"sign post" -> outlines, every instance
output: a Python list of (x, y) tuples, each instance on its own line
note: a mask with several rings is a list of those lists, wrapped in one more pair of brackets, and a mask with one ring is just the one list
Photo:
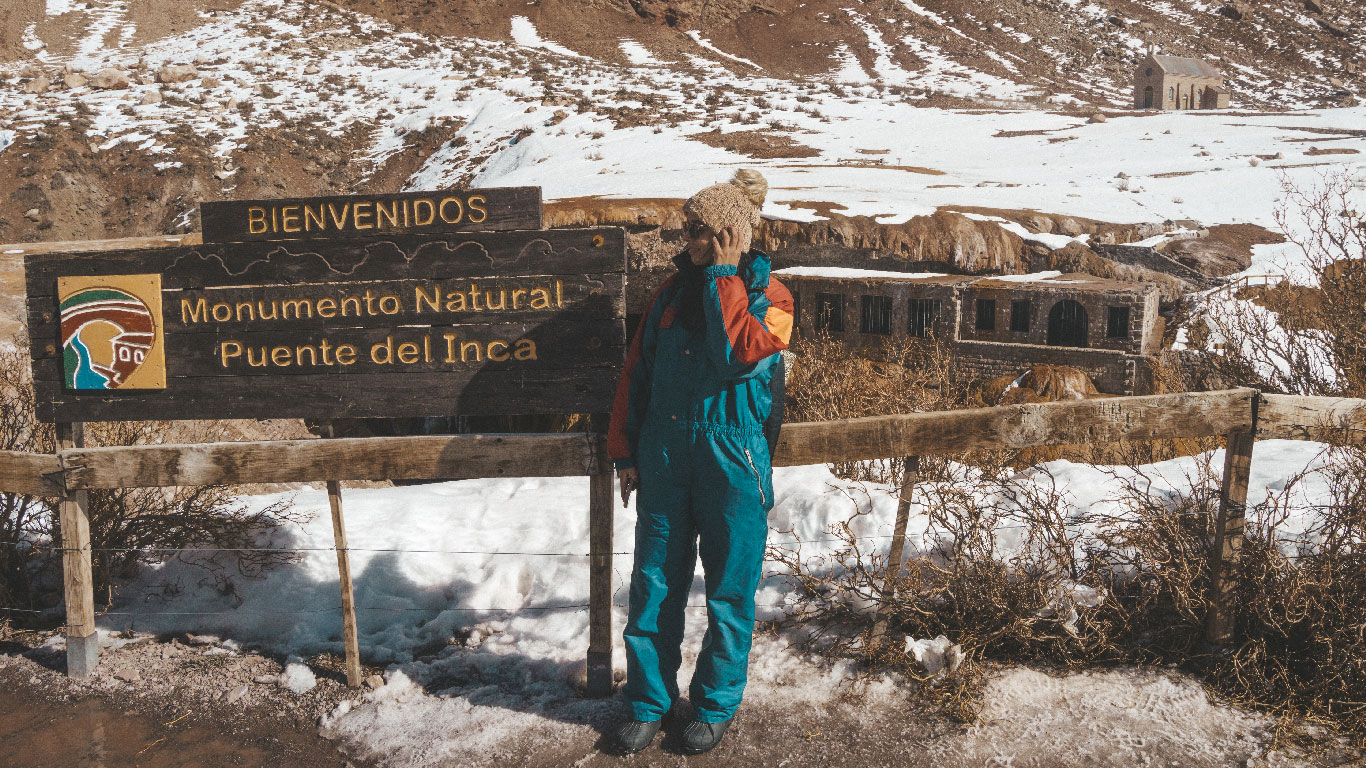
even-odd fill
[[(31, 254), (25, 261), (34, 381), (39, 420), (69, 423), (108, 420), (377, 417), (599, 413), (609, 410), (625, 350), (625, 233), (616, 227), (541, 230), (540, 188), (501, 188), (332, 198), (205, 203), (202, 213), (206, 241), (203, 245), (87, 253)], [(601, 590), (602, 557), (610, 557), (610, 474), (593, 478), (594, 626), (589, 668), (606, 666), (606, 688), (594, 673), (590, 688), (610, 693), (610, 591)], [(349, 683), (359, 683), (360, 669), (339, 485), (329, 482), (342, 585)]]

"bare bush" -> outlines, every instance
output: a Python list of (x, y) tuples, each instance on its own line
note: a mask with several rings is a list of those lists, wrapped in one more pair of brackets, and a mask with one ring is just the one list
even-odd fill
[[(979, 707), (983, 673), (993, 664), (1043, 663), (1063, 670), (1115, 662), (1179, 666), (1232, 700), (1282, 716), (1289, 723), (1312, 720), (1337, 726), (1359, 746), (1366, 746), (1366, 643), (1359, 604), (1366, 587), (1366, 491), (1366, 457), (1358, 450), (1332, 449), (1332, 454), (1250, 508), (1234, 598), (1237, 641), (1227, 649), (1210, 648), (1204, 639), (1211, 584), (1210, 556), (1221, 489), (1213, 452), (1190, 461), (1180, 477), (1150, 465), (1103, 467), (1109, 492), (1102, 506), (1079, 508), (1045, 467), (1019, 472), (949, 463), (941, 478), (916, 483), (907, 561), (896, 570), (888, 568), (888, 537), (859, 536), (859, 518), (870, 514), (872, 488), (851, 494), (852, 515), (823, 533), (835, 545), (798, 541), (770, 546), (769, 557), (795, 588), (783, 622), (805, 650), (833, 658), (857, 658), (869, 673), (891, 668), (921, 682), (949, 713), (971, 721)], [(954, 676), (929, 676), (907, 651), (905, 640), (942, 635), (961, 646), (965, 662)]]
[(1218, 351), (1205, 355), (1205, 363), (1228, 384), (1245, 385), (1265, 391), (1307, 395), (1366, 396), (1366, 260), (1366, 213), (1353, 207), (1360, 194), (1354, 181), (1347, 175), (1329, 175), (1318, 185), (1306, 190), (1284, 181), (1285, 204), (1277, 211), (1277, 223), (1302, 256), (1302, 268), (1294, 270), (1298, 285), (1287, 281), (1268, 286), (1249, 286), (1212, 295), (1190, 325), (1192, 347), (1218, 346)]
[[(224, 485), (165, 488), (137, 488), (90, 491), (87, 498), (96, 593), (112, 603), (117, 583), (134, 576), (141, 565), (161, 562), (191, 549), (198, 554), (192, 561), (209, 571), (219, 589), (231, 590), (233, 573), (250, 576), (292, 557), (290, 553), (258, 551), (256, 542), (280, 523), (302, 521), (288, 500), (252, 509)], [(40, 609), (61, 601), (60, 580), (34, 578), (59, 572), (61, 537), (57, 501), (0, 492), (0, 607)], [(0, 449), (50, 454), (56, 449), (53, 428), (36, 420), (28, 356), (21, 339), (19, 346), (0, 349)], [(124, 422), (87, 424), (86, 437), (89, 446), (125, 446), (172, 442), (211, 442), (233, 431), (225, 422)]]
[[(42, 563), (37, 545), (45, 541), (49, 532), (48, 507), (41, 498), (26, 495), (0, 492), (0, 606), (34, 610), (35, 575)], [(55, 443), (53, 429), (33, 419), (33, 391), (27, 378), (28, 356), (20, 348), (0, 346), (0, 450), (39, 453), (53, 453)]]
[[(869, 416), (955, 409), (973, 403), (968, 380), (960, 374), (947, 344), (931, 339), (896, 339), (872, 350), (857, 351), (840, 341), (823, 334), (812, 338), (802, 338), (791, 347), (796, 358), (787, 385), (788, 400), (785, 420), (791, 422), (834, 420)], [(836, 463), (835, 472), (840, 476), (869, 481), (900, 483), (903, 462), (899, 459), (870, 462)], [(940, 464), (932, 462), (924, 465), (921, 470), (933, 472)]]
[[(305, 521), (303, 514), (292, 511), (292, 503), (285, 499), (253, 510), (226, 485), (165, 487), (161, 488), (129, 488), (93, 491), (89, 495), (90, 530), (96, 590), (104, 592), (107, 604), (113, 603), (117, 583), (135, 576), (139, 567), (194, 552), (191, 562), (210, 571), (219, 590), (232, 591), (232, 573), (252, 577), (273, 566), (295, 559), (293, 553), (260, 550), (256, 542), (281, 523)], [(91, 446), (131, 446), (166, 442), (167, 424), (160, 422), (114, 422), (89, 425), (86, 438)], [(178, 424), (178, 435), (184, 442), (210, 442), (219, 428), (215, 422)]]

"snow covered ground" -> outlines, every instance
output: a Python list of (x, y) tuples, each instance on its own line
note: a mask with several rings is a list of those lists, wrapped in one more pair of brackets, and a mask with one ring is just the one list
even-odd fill
[[(345, 703), (328, 718), (324, 732), (367, 754), (391, 756), (396, 766), (469, 763), (502, 755), (529, 740), (575, 742), (621, 705), (577, 699), (571, 683), (582, 671), (587, 635), (587, 480), (583, 478), (522, 478), (461, 481), (391, 489), (347, 489), (344, 498), (363, 657), (387, 665), (388, 684), (354, 707)], [(988, 714), (979, 725), (935, 748), (984, 759), (1008, 759), (1007, 749), (1074, 747), (1138, 759), (1159, 740), (1223, 755), (1255, 755), (1263, 718), (1210, 702), (1191, 680), (1138, 671), (1095, 672), (1058, 679), (1018, 669), (992, 682), (987, 696)], [(256, 646), (283, 656), (342, 651), (338, 583), (326, 494), (318, 490), (292, 494), (296, 508), (314, 513), (310, 523), (283, 528), (263, 546), (299, 549), (300, 560), (257, 579), (233, 577), (231, 590), (216, 586), (200, 567), (181, 561), (145, 571), (101, 622), (102, 629), (215, 634), (234, 646)], [(802, 542), (802, 554), (818, 555), (837, 546), (826, 527), (862, 510), (853, 528), (868, 553), (887, 553), (897, 504), (894, 488), (842, 481), (823, 466), (780, 468), (775, 472), (776, 505), (770, 516), (770, 544)], [(798, 655), (784, 635), (761, 634), (755, 641), (747, 701), (762, 711), (802, 708), (832, 713), (851, 693), (855, 675), (849, 665), (822, 665)], [(1106, 516), (1121, 514), (1116, 482), (1134, 471), (1054, 461), (1023, 473), (1017, 481), (1059, 491), (1066, 507), (1061, 514), (1081, 533)], [(1249, 503), (1283, 491), (1287, 477), (1323, 462), (1320, 444), (1265, 440), (1256, 447)], [(635, 520), (633, 507), (616, 510), (614, 627), (623, 626)], [(1178, 459), (1144, 467), (1158, 495), (1187, 489), (1203, 460), (1222, 466), (1219, 452), (1209, 456)], [(909, 688), (886, 676), (859, 688), (859, 706), (876, 717), (892, 717)], [(757, 597), (760, 620), (780, 617), (793, 587), (776, 569), (766, 575)], [(682, 681), (687, 681), (705, 622), (700, 577), (694, 586)], [(1322, 489), (1312, 481), (1298, 487), (1286, 536), (1305, 528)], [(908, 537), (913, 550), (933, 550), (936, 540), (916, 496)], [(1085, 735), (1117, 707), (1142, 706), (1120, 727), (1134, 734)], [(1005, 553), (1021, 545), (1021, 530), (1003, 518), (996, 534)], [(248, 498), (253, 506), (274, 503), (279, 494)], [(624, 669), (623, 650), (617, 642), (614, 665)]]

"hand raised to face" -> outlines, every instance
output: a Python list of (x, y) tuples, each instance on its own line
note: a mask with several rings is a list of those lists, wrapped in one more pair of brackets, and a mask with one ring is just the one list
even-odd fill
[(742, 254), (739, 245), (739, 238), (735, 233), (733, 227), (726, 227), (712, 237), (712, 250), (715, 256), (713, 264), (718, 265), (725, 265), (738, 266)]

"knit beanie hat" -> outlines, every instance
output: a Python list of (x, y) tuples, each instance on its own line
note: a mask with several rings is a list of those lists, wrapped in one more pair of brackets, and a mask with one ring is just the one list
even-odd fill
[(749, 252), (753, 231), (760, 221), (759, 211), (765, 199), (768, 188), (767, 182), (759, 172), (748, 169), (737, 170), (731, 181), (710, 186), (696, 193), (685, 202), (683, 208), (685, 214), (696, 218), (717, 233), (727, 227), (733, 227), (742, 253)]

